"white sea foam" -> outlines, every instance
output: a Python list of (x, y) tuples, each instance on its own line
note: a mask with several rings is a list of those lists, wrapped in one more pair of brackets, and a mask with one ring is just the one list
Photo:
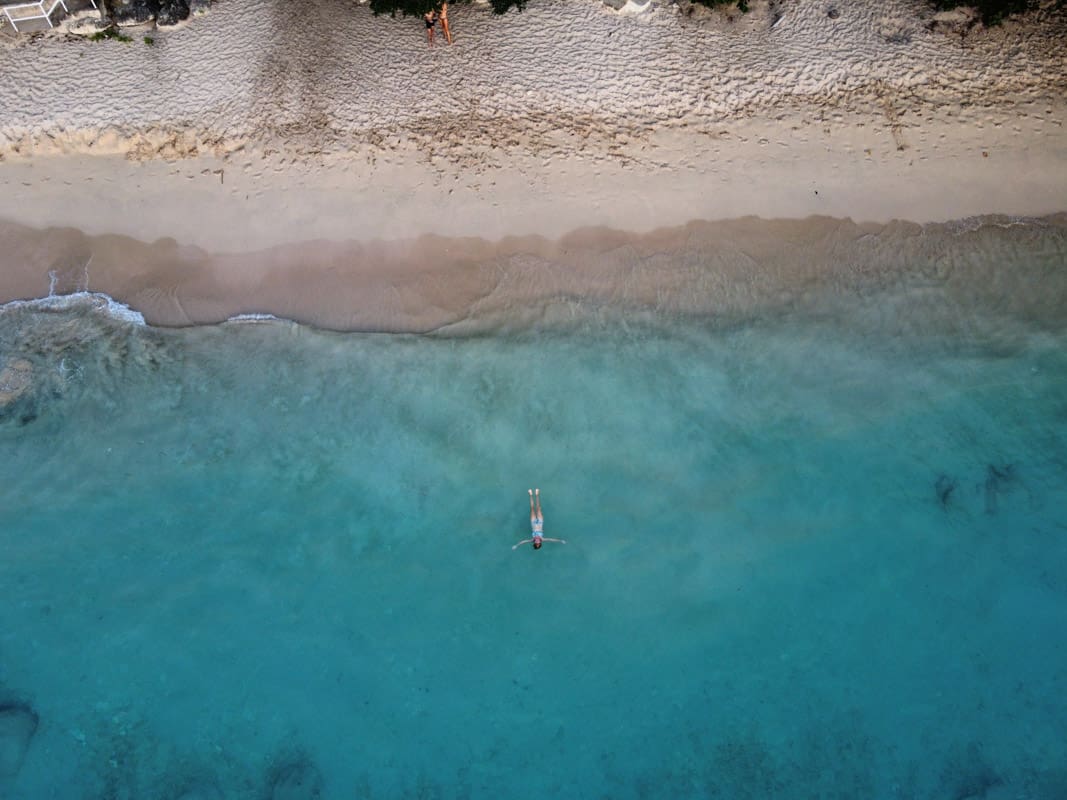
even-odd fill
[(1009, 228), (1022, 226), (1043, 227), (1048, 227), (1051, 221), (1047, 218), (1019, 215), (987, 214), (966, 217), (948, 222), (942, 226), (945, 231), (958, 236), (972, 233), (986, 227)]
[(77, 292), (72, 294), (55, 295), (29, 300), (14, 300), (0, 306), (0, 314), (17, 309), (64, 310), (89, 309), (106, 315), (117, 321), (140, 326), (146, 326), (144, 316), (139, 312), (105, 294), (97, 292)]
[(225, 323), (243, 324), (252, 323), (285, 322), (292, 322), (291, 320), (287, 320), (268, 313), (242, 313), (228, 318)]

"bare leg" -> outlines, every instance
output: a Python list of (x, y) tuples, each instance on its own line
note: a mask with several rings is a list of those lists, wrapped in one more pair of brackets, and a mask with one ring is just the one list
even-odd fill
[(451, 45), (452, 41), (447, 14), (448, 14), (448, 2), (443, 2), (437, 11), (437, 18), (441, 23), (444, 34), (447, 42)]
[(530, 513), (531, 523), (535, 521), (537, 518), (535, 511), (534, 503), (533, 490), (528, 490), (530, 497)]
[(535, 489), (536, 505), (536, 514), (538, 519), (543, 519), (543, 516), (541, 506), (541, 500), (539, 490), (539, 488)]

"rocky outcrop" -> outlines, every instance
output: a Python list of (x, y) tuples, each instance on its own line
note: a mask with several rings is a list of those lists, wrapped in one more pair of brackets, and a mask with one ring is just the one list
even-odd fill
[(146, 22), (154, 20), (158, 25), (173, 25), (187, 18), (192, 10), (208, 4), (205, 0), (137, 0), (102, 0), (101, 7), (102, 15), (114, 23)]
[(5, 363), (0, 363), (0, 410), (13, 404), (29, 391), (33, 383), (33, 364), (24, 358), (13, 358)]
[(17, 420), (19, 425), (25, 425), (35, 420), (38, 416), (37, 401), (36, 371), (32, 363), (24, 358), (17, 357), (0, 362), (0, 424), (10, 419)]

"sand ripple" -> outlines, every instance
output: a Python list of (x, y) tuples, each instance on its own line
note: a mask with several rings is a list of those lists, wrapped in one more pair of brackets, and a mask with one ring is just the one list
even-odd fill
[(156, 44), (23, 39), (0, 49), (0, 155), (53, 150), (129, 153), (134, 158), (173, 157), (254, 146), (308, 153), (366, 148), (378, 153), (413, 145), (474, 162), (511, 147), (542, 155), (581, 153), (608, 159), (656, 127), (682, 126), (716, 136), (725, 120), (758, 113), (773, 116), (802, 108), (810, 122), (831, 124), (840, 110), (866, 108), (906, 146), (910, 130), (939, 117), (962, 113), (978, 121), (1005, 122), (1020, 103), (1061, 96), (1067, 85), (1067, 51), (1061, 46), (1067, 14), (1049, 11), (1045, 21), (952, 37), (919, 0), (838, 3), (832, 19), (823, 0), (753, 3), (753, 11), (733, 23), (716, 14), (690, 19), (665, 6), (643, 16), (620, 16), (596, 1), (538, 0), (524, 13), (495, 18), (473, 6), (455, 9), (456, 46), (428, 49), (414, 21), (372, 16), (364, 6), (338, 6), (334, 0), (218, 2), (209, 15), (156, 35)]

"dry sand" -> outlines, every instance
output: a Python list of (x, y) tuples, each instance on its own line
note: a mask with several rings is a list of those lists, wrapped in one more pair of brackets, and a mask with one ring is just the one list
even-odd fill
[[(88, 41), (67, 33), (3, 40), (0, 51), (0, 180), (1, 300), (43, 295), (54, 275), (75, 274), (88, 262), (93, 285), (143, 309), (150, 319), (175, 324), (215, 320), (235, 310), (269, 312), (341, 327), (428, 330), (453, 323), (486, 288), (486, 272), (529, 251), (530, 263), (555, 263), (567, 232), (599, 225), (633, 235), (697, 220), (826, 216), (869, 222), (950, 220), (985, 214), (1039, 216), (1067, 210), (1067, 11), (1052, 10), (990, 30), (966, 29), (917, 0), (757, 0), (750, 15), (684, 14), (664, 4), (641, 16), (620, 15), (595, 0), (535, 0), (525, 13), (494, 17), (482, 8), (459, 6), (452, 11), (456, 45), (427, 48), (418, 21), (373, 17), (366, 8), (323, 0), (218, 0), (211, 12), (175, 29), (151, 33), (155, 44)], [(439, 271), (440, 298), (427, 289), (429, 261)], [(374, 307), (384, 287), (397, 294), (394, 305)], [(145, 247), (103, 234), (161, 243)], [(456, 265), (478, 263), (469, 279)], [(54, 225), (91, 234), (45, 231)]]

